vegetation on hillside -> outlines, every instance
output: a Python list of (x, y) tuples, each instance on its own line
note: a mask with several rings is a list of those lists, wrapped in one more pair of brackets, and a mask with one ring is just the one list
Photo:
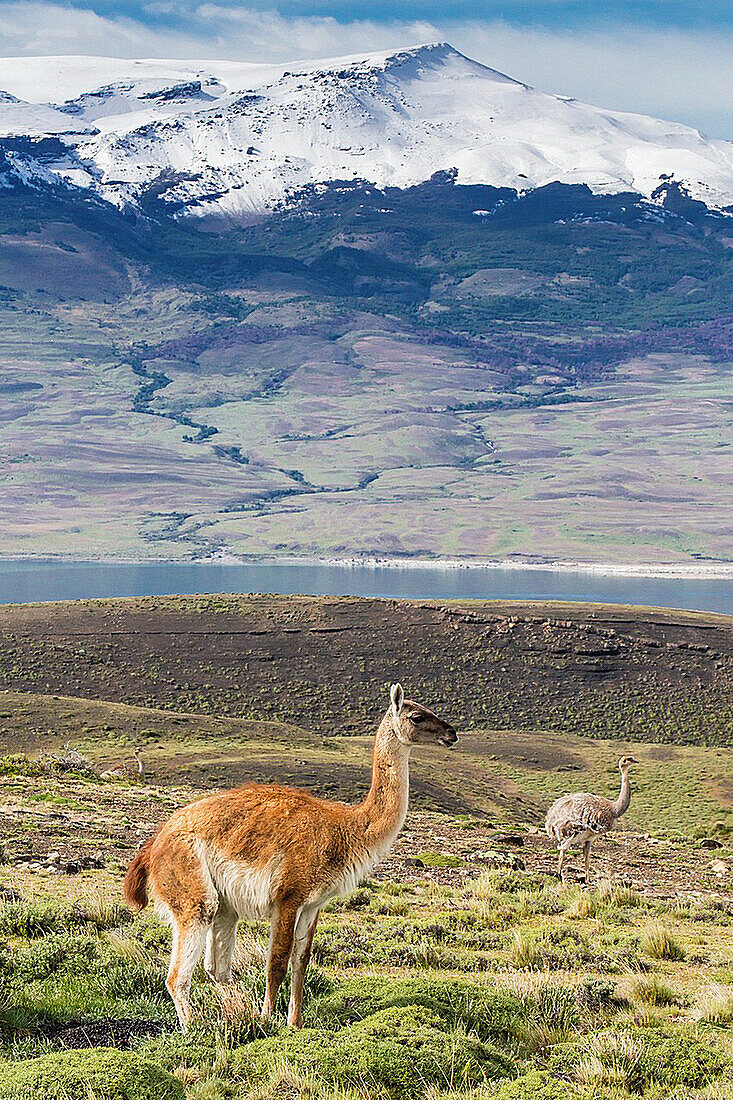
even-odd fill
[[(286, 1027), (287, 980), (273, 1022), (259, 1021), (269, 929), (263, 922), (242, 922), (235, 958), (236, 989), (220, 993), (199, 969), (193, 982), (194, 1028), (182, 1037), (165, 984), (171, 932), (149, 908), (135, 916), (120, 903), (121, 877), (135, 850), (176, 807), (212, 791), (252, 780), (296, 784), (325, 797), (355, 801), (366, 793), (371, 745), (356, 713), (349, 729), (337, 653), (363, 676), (363, 704), (373, 729), (388, 695), (367, 660), (368, 623), (379, 620), (419, 683), (408, 692), (463, 727), (469, 677), (456, 654), (472, 651), (465, 632), (506, 642), (500, 659), (515, 685), (529, 691), (518, 654), (534, 653), (543, 632), (592, 649), (585, 624), (620, 632), (627, 642), (603, 661), (620, 660), (604, 689), (614, 691), (640, 638), (655, 659), (641, 673), (650, 701), (684, 689), (690, 658), (701, 669), (726, 660), (727, 621), (694, 615), (592, 608), (517, 610), (509, 631), (507, 609), (327, 600), (210, 597), (78, 604), (0, 609), (5, 647), (3, 672), (14, 688), (0, 693), (0, 1100), (469, 1100), (727, 1100), (733, 1089), (733, 903), (730, 890), (733, 826), (729, 751), (708, 745), (623, 740), (640, 762), (632, 778), (632, 804), (619, 829), (595, 844), (592, 888), (579, 885), (578, 851), (563, 885), (555, 874), (556, 854), (541, 824), (552, 799), (572, 789), (616, 793), (620, 742), (548, 728), (485, 728), (477, 716), (454, 750), (418, 745), (413, 752), (411, 811), (397, 843), (367, 882), (323, 910), (305, 990), (305, 1028), (298, 1033)], [(289, 701), (289, 722), (278, 712), (265, 720), (222, 714), (226, 679), (210, 669), (210, 643), (238, 673), (243, 710), (255, 709), (246, 667), (255, 665), (272, 698)], [(422, 652), (429, 623), (439, 632), (431, 644), (458, 687), (450, 698)], [(172, 690), (163, 655), (179, 681), (178, 709), (164, 693), (155, 708), (134, 703), (135, 694)], [(346, 736), (318, 730), (319, 682)], [(105, 774), (110, 765), (128, 762), (139, 745), (145, 774)], [(539, 683), (561, 656), (552, 646), (537, 668)], [(203, 680), (188, 698), (179, 687), (198, 667)], [(31, 676), (48, 678), (46, 694), (29, 691)], [(381, 675), (391, 649), (379, 633)], [(298, 657), (299, 688), (290, 680), (289, 661)], [(265, 647), (244, 658), (240, 639)], [(142, 639), (157, 638), (164, 649), (149, 651)]]
[[(730, 557), (725, 490), (729, 441), (727, 368), (732, 353), (730, 220), (667, 192), (659, 205), (632, 195), (594, 196), (584, 187), (552, 185), (522, 196), (488, 187), (459, 187), (448, 173), (411, 189), (380, 191), (358, 182), (309, 191), (292, 205), (250, 225), (198, 227), (166, 217), (154, 202), (145, 218), (124, 213), (72, 188), (0, 188), (0, 313), (2, 320), (0, 391), (8, 401), (3, 430), (13, 468), (0, 502), (7, 514), (0, 553), (26, 553), (26, 536), (45, 553), (74, 556), (183, 557), (216, 554), (223, 547), (243, 555), (353, 556), (499, 558), (516, 555), (583, 561), (692, 561)], [(155, 487), (142, 504), (138, 493), (143, 482)]]

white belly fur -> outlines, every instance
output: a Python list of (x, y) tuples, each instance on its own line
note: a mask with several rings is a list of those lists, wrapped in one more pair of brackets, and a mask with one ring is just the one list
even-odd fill
[[(222, 856), (216, 849), (197, 842), (198, 853), (203, 866), (209, 874), (216, 891), (235, 911), (242, 918), (254, 920), (266, 919), (271, 916), (275, 897), (279, 884), (282, 856), (278, 855), (261, 868), (254, 868), (243, 862)], [(367, 853), (346, 867), (336, 878), (316, 888), (304, 904), (309, 908), (315, 907), (319, 908), (333, 898), (350, 893), (368, 876), (392, 844), (391, 837), (389, 842)]]
[(382, 852), (371, 852), (365, 858), (350, 865), (335, 879), (315, 891), (308, 900), (307, 904), (309, 907), (314, 905), (321, 906), (336, 897), (342, 896), (352, 892), (369, 874), (381, 857)]
[(256, 920), (269, 918), (273, 907), (273, 899), (278, 882), (282, 856), (277, 856), (262, 867), (257, 868), (240, 861), (225, 857), (214, 848), (197, 841), (198, 852), (203, 865), (208, 872), (217, 892), (240, 917)]

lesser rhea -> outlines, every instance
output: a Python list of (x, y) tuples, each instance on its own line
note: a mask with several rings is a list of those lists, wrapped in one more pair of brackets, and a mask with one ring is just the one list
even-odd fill
[(589, 883), (589, 874), (591, 845), (596, 838), (607, 833), (614, 828), (618, 820), (628, 809), (630, 802), (629, 768), (639, 762), (631, 756), (622, 756), (618, 765), (622, 778), (619, 797), (614, 801), (599, 795), (583, 792), (565, 795), (555, 801), (548, 811), (546, 819), (546, 829), (548, 836), (556, 842), (559, 848), (558, 873), (562, 881), (566, 854), (569, 847), (582, 844), (585, 864), (584, 882)]

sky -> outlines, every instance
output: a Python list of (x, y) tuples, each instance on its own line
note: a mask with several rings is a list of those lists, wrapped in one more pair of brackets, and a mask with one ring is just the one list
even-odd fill
[(429, 41), (448, 41), (461, 52), (540, 89), (616, 109), (642, 112), (691, 124), (711, 136), (733, 139), (733, 0), (507, 0), (277, 0), (147, 0), (0, 0), (0, 56), (64, 54), (287, 61), (397, 48)]

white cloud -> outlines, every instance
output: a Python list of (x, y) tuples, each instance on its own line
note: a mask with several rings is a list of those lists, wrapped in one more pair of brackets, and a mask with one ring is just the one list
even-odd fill
[[(69, 54), (99, 54), (126, 57), (224, 58), (284, 61), (394, 48), (423, 41), (447, 39), (468, 55), (545, 90), (617, 109), (635, 111), (688, 122), (720, 136), (733, 137), (733, 33), (662, 30), (610, 23), (606, 28), (568, 31), (516, 27), (497, 22), (355, 21), (343, 24), (329, 17), (287, 17), (245, 6), (229, 7), (221, 3), (204, 3), (188, 9), (176, 28), (150, 25), (128, 18), (99, 15), (91, 11), (48, 2), (0, 1), (0, 55)], [(184, 12), (183, 7), (164, 0), (152, 0), (149, 10), (155, 13)]]
[(614, 26), (604, 30), (561, 32), (474, 23), (452, 27), (452, 43), (475, 58), (545, 91), (574, 96), (580, 100), (620, 110), (639, 112), (716, 129), (716, 136), (733, 138), (733, 34), (674, 30), (659, 31), (633, 26)]

